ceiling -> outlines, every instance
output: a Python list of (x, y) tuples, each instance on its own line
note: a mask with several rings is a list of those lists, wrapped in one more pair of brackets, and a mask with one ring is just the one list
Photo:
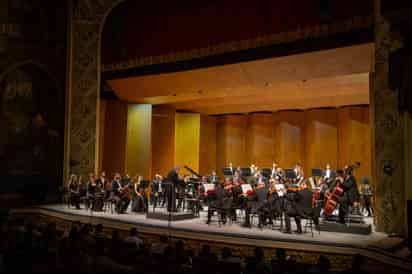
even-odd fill
[(372, 70), (374, 51), (373, 43), (354, 46), (247, 62), (219, 66), (186, 71), (109, 80), (108, 83), (120, 99), (133, 103), (146, 103), (156, 105), (166, 105), (181, 110), (192, 111), (207, 114), (242, 113), (258, 111), (273, 111), (285, 109), (304, 109), (308, 108), (363, 104), (369, 104), (369, 74)]

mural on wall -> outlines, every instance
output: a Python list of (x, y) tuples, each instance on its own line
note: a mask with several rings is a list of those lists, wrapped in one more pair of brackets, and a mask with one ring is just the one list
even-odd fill
[(44, 194), (51, 191), (56, 191), (61, 182), (62, 168), (64, 122), (64, 93), (56, 87), (56, 82), (45, 71), (33, 64), (25, 64), (9, 72), (0, 79), (0, 126), (2, 133), (0, 137), (0, 167), (1, 171), (11, 182), (6, 189), (1, 191), (9, 191), (40, 190)]

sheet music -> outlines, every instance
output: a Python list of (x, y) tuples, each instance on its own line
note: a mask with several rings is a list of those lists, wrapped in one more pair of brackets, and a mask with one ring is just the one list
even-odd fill
[(241, 185), (242, 191), (243, 194), (247, 194), (247, 191), (252, 190), (253, 190), (252, 186), (249, 184), (243, 184)]
[(210, 190), (214, 190), (215, 188), (215, 184), (203, 184), (205, 192), (209, 191)]
[(285, 192), (285, 188), (284, 184), (275, 184), (275, 188), (277, 193), (279, 197), (283, 196)]

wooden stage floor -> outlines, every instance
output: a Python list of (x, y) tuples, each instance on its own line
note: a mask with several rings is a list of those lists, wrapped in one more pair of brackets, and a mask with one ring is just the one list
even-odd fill
[(216, 220), (209, 225), (206, 224), (206, 211), (200, 211), (200, 217), (192, 219), (170, 222), (162, 220), (147, 218), (145, 214), (140, 214), (129, 212), (122, 214), (107, 212), (93, 212), (82, 209), (78, 210), (63, 204), (53, 204), (28, 208), (14, 209), (11, 214), (38, 214), (63, 219), (67, 221), (77, 221), (95, 224), (100, 223), (107, 227), (122, 229), (128, 229), (136, 226), (140, 232), (161, 235), (168, 235), (172, 237), (224, 243), (238, 245), (247, 245), (290, 249), (304, 251), (323, 252), (341, 254), (361, 254), (372, 259), (412, 270), (412, 262), (393, 252), (393, 248), (402, 239), (389, 237), (385, 233), (373, 232), (368, 235), (363, 235), (329, 232), (318, 232), (314, 230), (313, 238), (309, 230), (303, 234), (285, 234), (276, 229), (267, 228), (259, 229), (255, 225), (251, 228), (244, 228), (237, 222), (220, 226)]

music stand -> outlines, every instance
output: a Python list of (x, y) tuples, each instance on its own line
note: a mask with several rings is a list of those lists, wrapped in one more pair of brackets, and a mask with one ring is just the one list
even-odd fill
[(261, 173), (263, 177), (270, 178), (272, 171), (272, 169), (268, 168), (262, 168)]
[(223, 170), (224, 177), (228, 177), (233, 176), (232, 170), (228, 167), (224, 167), (223, 169), (222, 167), (222, 172)]
[(312, 171), (312, 177), (322, 177), (324, 173), (325, 172), (321, 169), (317, 168), (313, 168)]
[(247, 168), (240, 168), (240, 175), (244, 177), (250, 177), (252, 175), (251, 170), (248, 166)]
[(296, 174), (294, 170), (295, 169), (285, 169), (285, 178), (288, 180), (292, 180), (296, 179)]

